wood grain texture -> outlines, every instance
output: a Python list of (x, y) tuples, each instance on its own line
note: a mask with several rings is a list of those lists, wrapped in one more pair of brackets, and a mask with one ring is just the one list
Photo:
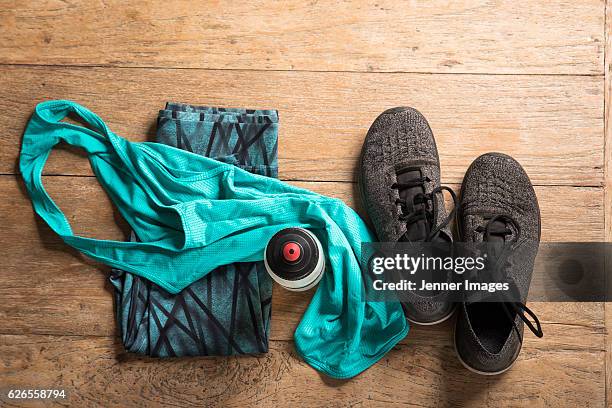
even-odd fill
[[(18, 334), (23, 333), (89, 335), (111, 335), (115, 333), (110, 295), (112, 288), (107, 284), (108, 268), (89, 260), (67, 246), (34, 214), (21, 182), (16, 176), (0, 176), (0, 189), (7, 199), (0, 200), (0, 223), (4, 228), (0, 238), (0, 258), (4, 261), (0, 272), (0, 298), (6, 300), (0, 303), (0, 333)], [(46, 176), (42, 179), (46, 189), (66, 215), (76, 234), (107, 239), (124, 239), (130, 229), (114, 209), (109, 199), (93, 177)], [(543, 241), (597, 241), (603, 238), (602, 207), (603, 191), (599, 188), (563, 187), (537, 187), (543, 219)], [(603, 308), (601, 304), (571, 305), (559, 308), (557, 303), (548, 305), (543, 303), (537, 310), (543, 320), (553, 324), (541, 345), (562, 344), (571, 347), (597, 340), (589, 335), (602, 330)], [(272, 339), (290, 340), (312, 293), (297, 294), (276, 290), (273, 303), (274, 316)], [(291, 182), (298, 186), (342, 199), (361, 212), (360, 207), (353, 199), (355, 186), (350, 183), (326, 182)], [(419, 336), (428, 344), (431, 331), (425, 330)]]
[(612, 242), (612, 4), (610, 0), (606, 0), (605, 10), (606, 16), (605, 39), (605, 53), (606, 57), (605, 64), (604, 89), (604, 190), (605, 198), (604, 205), (606, 210), (604, 215), (605, 227), (605, 236), (607, 242)]
[(98, 1), (69, 1), (46, 0), (34, 2), (15, 2), (0, 11), (0, 26), (8, 28), (0, 31), (0, 63), (47, 64), (278, 70), (505, 73), (603, 74), (603, 4), (602, 0), (524, 2), (518, 7), (515, 1), (449, 1), (445, 0), (427, 1), (376, 0), (366, 1), (254, 1), (250, 2), (216, 1), (198, 5), (188, 1), (156, 1), (128, 3), (116, 0)]
[[(383, 110), (395, 106), (409, 105), (419, 108), (428, 119), (436, 137), (442, 165), (443, 182), (460, 183), (469, 164), (480, 154), (491, 151), (501, 151), (516, 157), (526, 169), (534, 184), (545, 185), (601, 186), (603, 182), (603, 77), (442, 75), (279, 72), (134, 69), (0, 67), (3, 85), (0, 89), (0, 109), (7, 113), (0, 116), (0, 173), (15, 173), (21, 135), (36, 101), (61, 98), (78, 101), (98, 113), (115, 132), (132, 140), (145, 140), (154, 136), (157, 111), (168, 100), (210, 105), (278, 108), (280, 113), (279, 150), (281, 179), (293, 180), (351, 181), (365, 134), (373, 121)], [(49, 174), (91, 174), (87, 162), (74, 163), (74, 157), (60, 151), (60, 159), (44, 169)]]
[[(604, 203), (604, 210), (605, 242), (612, 242), (612, 4), (610, 0), (606, 0), (605, 5), (605, 62), (604, 67), (605, 71), (604, 92)], [(606, 344), (606, 355), (605, 359), (606, 375), (606, 402), (609, 407), (612, 403), (612, 303), (609, 302), (605, 304)], [(612, 270), (612, 256), (606, 259), (607, 271)]]
[[(603, 350), (569, 350), (561, 348), (542, 350), (525, 348), (515, 368), (503, 376), (491, 378), (470, 373), (463, 368), (457, 360), (451, 347), (400, 345), (389, 352), (383, 360), (352, 380), (340, 381), (313, 375), (313, 370), (298, 358), (291, 343), (274, 341), (268, 354), (256, 357), (194, 358), (159, 360), (139, 357), (122, 352), (120, 344), (114, 338), (89, 338), (61, 336), (0, 335), (0, 373), (7, 387), (18, 387), (24, 384), (45, 384), (53, 388), (66, 388), (71, 405), (88, 406), (101, 403), (105, 406), (290, 406), (296, 405), (323, 406), (467, 406), (596, 407), (603, 407)], [(5, 399), (5, 406), (19, 406)]]

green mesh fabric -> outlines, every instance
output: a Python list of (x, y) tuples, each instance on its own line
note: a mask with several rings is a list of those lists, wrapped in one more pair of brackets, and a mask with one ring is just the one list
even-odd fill
[[(337, 378), (350, 378), (372, 365), (407, 334), (408, 328), (400, 303), (394, 302), (367, 302), (363, 296), (364, 288), (360, 265), (362, 242), (372, 242), (373, 236), (359, 216), (341, 201), (284, 183), (275, 179), (250, 173), (235, 166), (159, 143), (133, 143), (113, 133), (99, 117), (82, 106), (70, 101), (48, 101), (38, 105), (25, 130), (20, 158), (20, 170), (35, 211), (68, 245), (103, 263), (149, 279), (171, 293), (177, 293), (219, 266), (239, 262), (261, 261), (266, 243), (278, 230), (289, 227), (299, 227), (311, 230), (320, 239), (328, 261), (326, 272), (294, 334), (296, 351), (305, 361), (320, 371)], [(41, 174), (51, 149), (62, 141), (83, 149), (99, 182), (142, 242), (108, 241), (75, 236), (65, 216), (44, 190)], [(89, 124), (88, 128), (61, 121), (71, 112)]]

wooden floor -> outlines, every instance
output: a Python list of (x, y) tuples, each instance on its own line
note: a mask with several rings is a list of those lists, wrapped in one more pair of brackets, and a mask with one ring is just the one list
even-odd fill
[[(380, 362), (351, 381), (337, 381), (321, 376), (296, 356), (291, 335), (312, 293), (292, 294), (275, 287), (270, 353), (259, 357), (153, 360), (125, 353), (116, 335), (107, 269), (66, 248), (34, 215), (16, 168), (21, 134), (35, 103), (47, 99), (72, 99), (96, 111), (115, 132), (132, 140), (145, 140), (154, 136), (157, 111), (168, 101), (224, 106), (274, 108), (280, 110), (280, 176), (285, 181), (342, 199), (359, 210), (354, 187), (355, 161), (369, 125), (383, 109), (406, 104), (420, 109), (430, 121), (439, 147), (444, 182), (456, 188), (472, 159), (487, 151), (504, 151), (522, 162), (535, 185), (542, 210), (544, 241), (612, 241), (612, 131), (609, 126), (612, 5), (601, 0), (499, 1), (267, 1), (231, 2), (156, 1), (127, 3), (118, 1), (42, 0), (34, 2), (0, 1), (0, 278), (0, 392), (13, 388), (65, 388), (73, 406), (285, 406), (290, 405), (361, 406), (562, 406), (601, 407), (612, 399), (612, 306), (601, 303), (531, 304), (544, 324), (545, 338), (526, 337), (520, 360), (511, 371), (497, 378), (478, 377), (463, 369), (453, 353), (450, 323), (428, 328), (418, 327)], [(122, 240), (128, 229), (96, 182), (83, 155), (66, 149), (54, 152), (45, 170), (44, 183), (80, 234)], [(19, 405), (0, 397), (1, 406)]]

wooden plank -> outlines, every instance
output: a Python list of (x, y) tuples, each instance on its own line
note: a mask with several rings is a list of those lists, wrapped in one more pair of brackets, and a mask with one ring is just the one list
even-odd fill
[(333, 2), (329, 1), (304, 2), (297, 0), (281, 2), (215, 2), (197, 6), (187, 1), (156, 1), (127, 5), (118, 0), (98, 2), (45, 0), (34, 2), (18, 2), (0, 11), (0, 59), (3, 63), (174, 67), (191, 68), (334, 71), (352, 71), (508, 73), (602, 74), (603, 61), (603, 6), (601, 0), (523, 2), (519, 7), (511, 0), (489, 2), (481, 0), (450, 2), (445, 0), (421, 1), (382, 0)]
[[(604, 92), (604, 191), (604, 218), (605, 230), (604, 234), (606, 242), (612, 242), (612, 5), (609, 0), (605, 1), (605, 62), (604, 67), (605, 71)], [(609, 407), (612, 402), (612, 304), (606, 302), (605, 307), (606, 341), (606, 402)], [(612, 257), (606, 260), (607, 270), (612, 270)]]
[[(70, 249), (35, 216), (21, 182), (14, 176), (0, 176), (0, 189), (6, 198), (0, 201), (0, 222), (4, 229), (0, 239), (0, 256), (3, 260), (3, 266), (0, 270), (0, 298), (5, 299), (0, 304), (0, 333), (27, 333), (93, 335), (112, 335), (115, 331), (110, 293), (112, 289), (107, 282), (108, 268), (93, 262)], [(602, 214), (603, 190), (598, 188), (562, 187), (536, 187), (542, 209), (544, 241), (599, 241), (603, 235)], [(113, 209), (111, 203), (93, 177), (44, 176), (44, 185), (71, 222), (75, 233), (107, 239), (124, 239), (129, 229)], [(558, 335), (546, 336), (544, 344), (564, 344), (568, 347), (575, 347), (586, 341), (597, 341), (591, 334), (601, 331), (603, 314), (602, 304), (560, 306), (556, 304), (540, 304), (536, 310), (542, 319), (551, 323), (550, 330)], [(311, 293), (297, 294), (276, 290), (274, 298), (273, 339), (291, 340), (293, 331), (308, 303)], [(355, 206), (354, 184), (346, 183), (293, 182), (293, 184), (345, 200), (350, 205)], [(431, 334), (446, 329), (434, 328), (414, 331), (410, 338), (422, 338), (424, 343), (431, 343)]]
[[(484, 152), (501, 151), (516, 157), (525, 167), (534, 184), (598, 186), (603, 184), (603, 78), (578, 76), (509, 76), (334, 73), (223, 71), (144, 69), (115, 69), (28, 67), (0, 67), (3, 85), (0, 89), (0, 109), (7, 114), (0, 116), (0, 173), (15, 173), (21, 135), (36, 101), (60, 98), (73, 99), (96, 111), (115, 132), (132, 140), (152, 139), (157, 112), (167, 100), (226, 106), (271, 107), (279, 109), (281, 121), (279, 143), (281, 178), (295, 180), (351, 181), (367, 129), (380, 112), (394, 106), (410, 105), (419, 108), (429, 120), (437, 140), (444, 183), (459, 183), (472, 160)], [(91, 174), (87, 162), (58, 151), (57, 160), (50, 163), (45, 170), (50, 174)]]
[[(503, 376), (491, 378), (470, 373), (459, 364), (452, 347), (400, 345), (393, 349), (378, 363), (354, 379), (347, 381), (337, 381), (318, 374), (298, 358), (290, 342), (272, 342), (269, 353), (261, 356), (218, 358), (190, 358), (163, 360), (144, 358), (124, 353), (116, 339), (110, 338), (2, 335), (0, 341), (0, 375), (4, 381), (3, 388), (34, 388), (38, 386), (65, 389), (71, 405), (87, 406), (100, 404), (106, 406), (261, 406), (265, 407), (303, 405), (306, 400), (309, 406), (437, 406), (466, 406), (499, 407), (513, 406), (604, 407), (603, 351), (598, 350), (536, 349), (524, 348), (515, 367)], [(4, 400), (5, 406), (25, 406), (11, 401)]]
[[(601, 222), (603, 218), (603, 189), (593, 187), (535, 186), (541, 211), (542, 221), (542, 242), (578, 242), (601, 241), (604, 236), (604, 227)], [(95, 177), (43, 176), (43, 183), (46, 190), (64, 212), (71, 223), (75, 233), (105, 239), (123, 239), (128, 232), (128, 228)], [(33, 228), (40, 221), (34, 215), (29, 198), (24, 188), (20, 176), (0, 176), (0, 190), (6, 193), (6, 200), (0, 200), (0, 206), (4, 228), (22, 236), (29, 234), (38, 235), (38, 231), (27, 231), (23, 228)], [(288, 181), (292, 185), (309, 189), (318, 193), (342, 199), (346, 204), (356, 209), (362, 217), (366, 216), (357, 197), (356, 184), (340, 182), (310, 182)], [(458, 193), (460, 186), (455, 184), (449, 185)], [(45, 230), (51, 234), (46, 225)], [(449, 208), (451, 203), (447, 201)]]

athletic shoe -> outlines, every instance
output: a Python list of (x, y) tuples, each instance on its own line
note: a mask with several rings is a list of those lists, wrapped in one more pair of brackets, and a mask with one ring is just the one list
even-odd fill
[[(499, 299), (494, 303), (489, 302), (459, 303), (458, 308), (454, 341), (459, 360), (470, 370), (483, 375), (493, 375), (502, 373), (509, 369), (517, 359), (521, 348), (525, 323), (536, 336), (542, 337), (543, 333), (537, 316), (525, 306), (541, 231), (540, 215), (536, 194), (526, 173), (518, 162), (509, 156), (498, 153), (488, 153), (477, 158), (468, 169), (463, 182), (457, 223), (461, 240), (470, 243), (486, 242), (489, 246), (504, 247), (507, 251), (500, 251), (500, 257), (496, 259), (496, 265), (502, 265), (505, 278), (515, 297)], [(534, 320), (535, 326), (528, 320), (526, 313)]]
[[(448, 226), (455, 210), (447, 214), (443, 194), (444, 189), (448, 191), (455, 202), (455, 194), (450, 188), (440, 186), (440, 165), (435, 141), (427, 120), (416, 109), (405, 107), (386, 110), (375, 120), (368, 132), (363, 146), (358, 173), (358, 181), (365, 209), (371, 220), (380, 242), (428, 242), (451, 243), (452, 237)], [(407, 319), (414, 323), (427, 325), (439, 323), (452, 315), (454, 304), (448, 301), (446, 292), (406, 293), (407, 302), (402, 302)]]

